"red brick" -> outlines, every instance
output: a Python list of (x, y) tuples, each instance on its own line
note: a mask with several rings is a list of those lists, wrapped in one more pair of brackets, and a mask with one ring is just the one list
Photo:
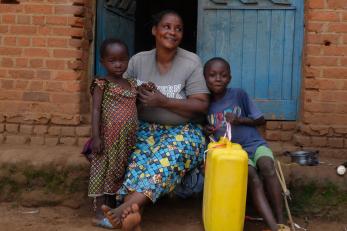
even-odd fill
[(51, 47), (67, 47), (67, 39), (63, 38), (48, 38), (48, 46)]
[(291, 141), (293, 137), (294, 132), (292, 131), (281, 131), (280, 136), (280, 140), (283, 141)]
[(55, 93), (51, 93), (51, 102), (54, 103), (80, 103), (80, 94), (73, 94)]
[(76, 127), (76, 135), (80, 137), (87, 137), (91, 136), (91, 127), (89, 126), (82, 126), (80, 127)]
[(53, 13), (53, 9), (51, 5), (25, 5), (24, 8), (25, 12), (31, 14), (49, 14)]
[(329, 147), (338, 148), (342, 148), (344, 147), (344, 143), (343, 138), (337, 138), (331, 137), (333, 138), (328, 138), (328, 145)]
[(12, 58), (3, 58), (2, 57), (1, 62), (2, 67), (13, 67), (14, 63)]
[(36, 76), (38, 79), (47, 80), (51, 79), (51, 75), (52, 75), (51, 71), (45, 70), (38, 70), (36, 74)]
[(63, 14), (72, 15), (70, 14), (77, 15), (83, 15), (84, 11), (84, 8), (81, 6), (55, 6), (54, 9), (54, 13), (57, 14)]
[(312, 146), (319, 147), (323, 147), (327, 146), (327, 137), (323, 136), (319, 137), (314, 136), (316, 137), (313, 137), (311, 138), (312, 142)]
[(45, 25), (45, 16), (40, 16), (34, 15), (32, 19), (33, 26), (34, 25)]
[(63, 136), (68, 136), (72, 137), (75, 136), (75, 127), (62, 127), (61, 134)]
[(37, 34), (39, 35), (46, 36), (51, 34), (52, 30), (52, 28), (48, 26), (42, 26), (38, 28)]
[(70, 145), (76, 145), (77, 141), (78, 140), (74, 137), (61, 137), (59, 141), (59, 144)]
[(304, 85), (305, 89), (318, 89), (318, 83), (317, 79), (305, 79), (304, 81)]
[(306, 47), (306, 53), (309, 55), (320, 55), (321, 53), (321, 46), (319, 45), (314, 45), (308, 44)]
[(35, 37), (37, 38), (32, 38), (32, 46), (35, 47), (46, 47), (47, 45), (47, 39), (45, 38), (39, 38)]
[(37, 33), (37, 28), (35, 26), (21, 25), (12, 25), (10, 28), (10, 32), (14, 34), (23, 35), (33, 35)]
[(80, 28), (84, 27), (84, 23), (85, 25), (84, 20), (86, 19), (79, 17), (69, 17), (68, 20), (68, 25), (70, 25), (76, 27), (80, 27)]
[(63, 82), (59, 81), (50, 81), (46, 83), (45, 88), (46, 91), (50, 91), (61, 92), (64, 90), (63, 87)]
[(34, 128), (33, 133), (37, 135), (44, 135), (48, 133), (48, 127), (45, 125), (36, 125)]
[(19, 13), (23, 11), (23, 9), (22, 5), (18, 4), (0, 4), (0, 13), (4, 13), (8, 14), (13, 13)]
[(327, 78), (338, 78), (336, 79), (342, 78), (346, 79), (347, 77), (347, 68), (345, 67), (337, 67), (339, 68), (333, 67), (335, 68), (324, 68), (323, 71), (323, 76)]
[(29, 139), (27, 136), (15, 135), (7, 135), (6, 138), (5, 143), (10, 144), (24, 144), (28, 143)]
[(347, 33), (347, 24), (343, 23), (330, 23), (328, 26), (328, 30), (329, 32), (340, 33)]
[(7, 123), (6, 125), (5, 123), (5, 130), (9, 133), (17, 134), (19, 130), (19, 124), (11, 124)]
[(297, 128), (297, 122), (282, 122), (282, 130), (287, 131), (295, 131)]
[(16, 67), (28, 67), (28, 59), (24, 58), (17, 58), (16, 61)]
[(52, 35), (61, 36), (70, 36), (83, 37), (84, 33), (84, 30), (81, 28), (71, 28), (64, 27), (60, 28), (52, 28)]
[(15, 22), (15, 17), (16, 19), (15, 15), (3, 15), (1, 16), (2, 20), (2, 24), (14, 24)]
[(43, 145), (45, 142), (45, 140), (43, 136), (31, 136), (30, 139), (30, 145)]
[(49, 57), (49, 55), (50, 55), (48, 50), (44, 48), (26, 48), (24, 49), (24, 53), (26, 56), (33, 57)]
[(31, 16), (27, 15), (17, 15), (17, 24), (31, 24)]
[(29, 87), (28, 90), (35, 91), (42, 91), (43, 89), (43, 81), (30, 81)]
[(307, 63), (313, 66), (337, 66), (338, 64), (338, 58), (334, 57), (330, 57), (324, 56), (326, 57), (318, 56), (314, 56), (316, 57), (311, 56), (306, 59), (306, 61)]
[(338, 12), (330, 11), (326, 11), (322, 10), (324, 11), (310, 11), (308, 15), (308, 20), (317, 21), (339, 21), (339, 16)]
[(20, 46), (29, 46), (30, 44), (30, 39), (25, 37), (21, 37), (17, 39), (17, 45)]
[(0, 33), (4, 34), (8, 32), (9, 30), (9, 26), (5, 25), (0, 25)]
[(28, 85), (29, 81), (25, 80), (17, 80), (15, 83), (15, 88), (20, 89), (26, 89)]
[(53, 56), (59, 58), (81, 58), (82, 56), (82, 51), (78, 50), (70, 49), (56, 49), (54, 50), (53, 51)]
[(328, 79), (319, 79), (317, 80), (318, 84), (318, 88), (321, 90), (336, 90), (343, 89), (344, 84), (344, 80)]
[(0, 54), (6, 54), (6, 56), (18, 56), (22, 54), (22, 48), (10, 47), (0, 47)]
[(321, 91), (320, 94), (320, 99), (325, 101), (340, 102), (345, 102), (347, 98), (347, 92), (345, 91)]
[(61, 127), (56, 126), (52, 126), (48, 128), (48, 134), (51, 136), (60, 136), (61, 132)]
[(344, 0), (329, 0), (327, 1), (328, 7), (328, 8), (333, 9), (347, 9), (347, 2)]
[(324, 43), (329, 42), (332, 44), (338, 44), (339, 38), (342, 36), (338, 34), (322, 34), (312, 33), (308, 33), (306, 38), (306, 42), (309, 44), (326, 44)]
[(325, 7), (325, 0), (311, 0), (307, 1), (308, 3), (308, 7), (312, 9), (324, 9)]
[(50, 69), (54, 69), (59, 70), (65, 69), (65, 61), (63, 60), (46, 60), (46, 67)]
[(67, 23), (68, 21), (66, 16), (47, 16), (46, 19), (46, 24), (51, 25), (67, 25)]
[(295, 144), (301, 146), (311, 146), (311, 138), (309, 136), (305, 136), (300, 134), (295, 134), (293, 137)]
[(30, 62), (30, 67), (36, 68), (40, 68), (43, 67), (43, 59), (31, 59)]
[(82, 148), (87, 141), (88, 139), (89, 141), (89, 137), (79, 137), (77, 141), (77, 145), (81, 147), (81, 150)]
[[(69, 44), (71, 47), (80, 48), (82, 45), (82, 40), (80, 39), (71, 39), (69, 42)], [(347, 42), (347, 39), (346, 40)]]
[(278, 141), (281, 140), (281, 131), (279, 130), (267, 130), (265, 136), (266, 140), (274, 141)]
[(16, 41), (17, 41), (16, 37), (4, 37), (4, 41), (3, 39), (4, 45), (9, 46), (14, 46), (16, 45)]
[(20, 125), (20, 133), (22, 134), (31, 135), (33, 131), (33, 125), (22, 125), (24, 124)]
[(61, 80), (66, 81), (77, 80), (81, 79), (81, 74), (80, 72), (70, 71), (66, 71), (64, 72), (57, 72), (54, 77), (55, 80)]
[(53, 146), (57, 145), (59, 141), (58, 137), (46, 137), (45, 140), (45, 145), (49, 146)]
[[(1, 82), (1, 87), (4, 89), (13, 89), (14, 87), (14, 80), (6, 79), (2, 79), (4, 80), (0, 80)], [(0, 117), (0, 123), (1, 121), (1, 115)]]
[(32, 101), (45, 102), (49, 102), (49, 95), (48, 93), (40, 92), (24, 92), (23, 95), (23, 100), (26, 101)]
[(34, 78), (34, 71), (32, 70), (11, 70), (10, 69), (9, 74), (12, 78), (19, 79), (30, 79)]
[[(3, 133), (5, 130), (5, 124), (0, 124), (0, 133)], [(1, 140), (0, 142), (1, 144)]]
[(80, 124), (81, 120), (81, 119), (80, 115), (69, 115), (63, 114), (65, 115), (59, 114), (61, 115), (57, 114), (56, 115), (52, 115), (51, 123), (53, 124), (62, 125), (76, 125)]
[(322, 51), (323, 55), (336, 56), (346, 56), (347, 54), (347, 46), (325, 46), (327, 47), (322, 47)]
[(0, 92), (0, 100), (20, 100), (21, 96), (22, 96), (22, 92), (21, 91), (9, 90), (2, 89)]
[(78, 82), (66, 82), (64, 85), (64, 90), (66, 90), (68, 92), (79, 92), (83, 89), (81, 89), (81, 84), (78, 80)]

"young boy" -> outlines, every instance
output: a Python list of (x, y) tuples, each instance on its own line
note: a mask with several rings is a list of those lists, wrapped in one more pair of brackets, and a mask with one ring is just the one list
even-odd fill
[[(256, 126), (263, 125), (265, 122), (263, 115), (253, 103), (245, 91), (235, 88), (226, 88), (231, 80), (230, 66), (226, 60), (217, 57), (209, 60), (204, 67), (204, 74), (207, 85), (211, 93), (211, 102), (208, 113), (208, 120), (209, 124), (205, 128), (205, 132), (209, 135), (213, 134), (216, 139), (224, 135), (227, 121), (232, 125), (232, 141), (241, 145), (248, 154), (249, 160), (248, 186), (256, 208), (264, 219), (272, 231), (285, 230), (282, 225), (277, 224), (284, 224), (283, 211), (283, 204), (281, 196), (281, 188), (275, 172), (273, 152), (267, 146), (266, 142), (257, 131)], [(269, 198), (265, 196), (264, 188), (260, 177), (262, 175)]]

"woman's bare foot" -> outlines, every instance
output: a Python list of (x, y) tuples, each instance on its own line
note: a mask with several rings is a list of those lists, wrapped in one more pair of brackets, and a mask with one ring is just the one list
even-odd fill
[(119, 210), (121, 209), (112, 209), (109, 207), (105, 205), (101, 205), (103, 206), (101, 207), (105, 215), (108, 219), (114, 228), (121, 228), (122, 224), (121, 222), (122, 214), (123, 211)]
[(141, 221), (141, 216), (139, 211), (139, 207), (137, 204), (133, 204), (132, 206), (127, 208), (123, 211), (122, 218), (123, 219), (122, 224), (122, 231), (141, 231), (140, 223)]

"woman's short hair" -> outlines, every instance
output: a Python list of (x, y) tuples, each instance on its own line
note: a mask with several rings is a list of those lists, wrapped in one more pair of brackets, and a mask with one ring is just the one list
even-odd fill
[(152, 25), (157, 27), (160, 22), (164, 17), (165, 16), (170, 14), (175, 15), (181, 19), (183, 25), (183, 20), (180, 14), (174, 10), (168, 9), (169, 10), (164, 10), (160, 12), (153, 15), (152, 18)]

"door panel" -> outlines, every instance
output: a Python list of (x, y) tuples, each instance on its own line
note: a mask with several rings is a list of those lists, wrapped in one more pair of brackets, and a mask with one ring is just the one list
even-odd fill
[(129, 49), (130, 55), (134, 53), (135, 24), (135, 16), (136, 0), (97, 0), (97, 16), (96, 31), (97, 35), (96, 38), (95, 71), (96, 75), (104, 76), (106, 73), (99, 61), (100, 60), (99, 49), (101, 44), (104, 39), (112, 37), (120, 39), (126, 43)]
[(303, 39), (303, 1), (297, 0), (254, 0), (250, 1), (240, 0), (200, 0), (198, 9), (198, 32), (197, 51), (204, 62), (213, 57), (218, 56), (225, 58), (230, 62), (232, 71), (232, 87), (242, 87), (256, 103), (265, 114), (267, 119), (295, 120), (297, 118), (298, 98), (300, 83), (301, 56)]

